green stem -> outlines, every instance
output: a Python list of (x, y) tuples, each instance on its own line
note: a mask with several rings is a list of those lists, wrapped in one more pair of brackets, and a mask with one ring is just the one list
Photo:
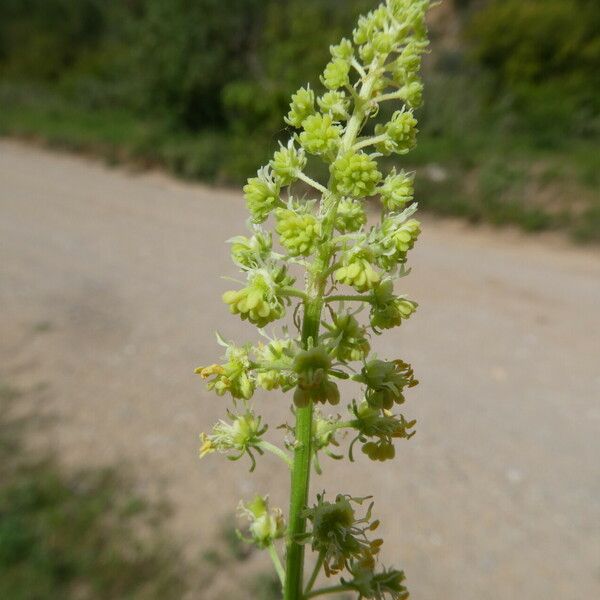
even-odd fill
[(325, 297), (325, 302), (347, 301), (372, 302), (372, 296), (368, 295), (333, 295)]
[(318, 556), (318, 558), (310, 578), (307, 584), (305, 591), (305, 596), (311, 591), (313, 587), (319, 573), (323, 565), (325, 557), (325, 552), (321, 551)]
[(339, 584), (341, 585), (331, 586), (326, 588), (322, 588), (311, 592), (305, 595), (305, 599), (307, 600), (311, 598), (323, 595), (332, 594), (338, 592), (346, 591), (350, 589), (349, 587), (343, 584)]
[(290, 469), (293, 467), (292, 459), (287, 453), (278, 447), (262, 439), (257, 445), (262, 450), (270, 452), (284, 461)]
[(282, 296), (289, 297), (294, 297), (299, 298), (303, 300), (307, 300), (307, 296), (304, 291), (291, 287), (282, 287), (279, 291)]
[(282, 589), (285, 585), (285, 571), (282, 564), (276, 549), (272, 542), (267, 548), (269, 553), (282, 586)]
[(374, 137), (370, 137), (363, 140), (353, 145), (353, 149), (358, 150), (368, 146), (377, 144), (377, 143), (386, 141), (388, 138), (388, 134), (386, 133)]
[(296, 175), (298, 178), (317, 190), (324, 194), (328, 192), (327, 188), (318, 182), (306, 175), (301, 171), (297, 171)]
[(398, 91), (380, 95), (374, 98), (374, 102), (379, 103), (391, 100), (401, 99), (402, 100), (406, 98), (406, 91), (402, 89), (398, 90)]
[(351, 62), (351, 64), (356, 70), (362, 78), (366, 78), (366, 73), (363, 68), (357, 60), (353, 58)]
[[(312, 438), (313, 407), (312, 401), (305, 407), (296, 409), (295, 447), (291, 481), (291, 492), (288, 531), (286, 565), (286, 577), (284, 591), (284, 600), (301, 600), (303, 589), (304, 555), (304, 544), (298, 541), (298, 537), (306, 532), (306, 518), (303, 513), (306, 507), (308, 498), (312, 452), (311, 446)], [(305, 302), (305, 310), (302, 331), (302, 344), (306, 349), (310, 338), (315, 342), (318, 336), (322, 303), (319, 296), (311, 301)]]
[[(287, 539), (286, 572), (284, 591), (284, 600), (303, 600), (304, 552), (304, 545), (299, 539), (306, 531), (306, 518), (304, 514), (308, 498), (312, 457), (312, 447), (313, 404), (311, 400), (307, 407), (296, 408), (295, 446), (291, 480), (290, 506)], [(313, 265), (309, 268), (301, 336), (302, 347), (308, 348), (310, 339), (314, 345), (318, 342), (318, 338), (323, 300), (327, 279), (323, 274), (328, 271), (336, 247), (331, 243), (339, 197), (325, 192), (322, 199), (322, 208), (324, 212), (322, 235), (325, 241)], [(366, 104), (372, 93), (380, 65), (375, 59), (368, 70), (340, 145), (338, 156), (342, 155), (351, 148), (360, 132), (366, 115)]]

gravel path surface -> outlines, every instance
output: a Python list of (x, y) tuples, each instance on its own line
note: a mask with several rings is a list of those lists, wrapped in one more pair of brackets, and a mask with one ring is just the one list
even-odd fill
[[(410, 392), (405, 411), (419, 420), (417, 437), (397, 447), (399, 458), (392, 464), (322, 462), (326, 472), (312, 488), (375, 495), (385, 541), (384, 560), (404, 567), (414, 600), (591, 600), (600, 594), (600, 252), (570, 247), (555, 237), (530, 238), (426, 220), (422, 237), (412, 255), (413, 274), (405, 280), (406, 292), (421, 303), (417, 315), (400, 329), (375, 341), (380, 354), (411, 361), (422, 384)], [(193, 374), (193, 367), (211, 362), (221, 353), (212, 334), (217, 327), (225, 337), (254, 340), (254, 332), (230, 316), (218, 297), (230, 285), (220, 275), (235, 276), (223, 242), (243, 229), (245, 214), (239, 194), (175, 181), (159, 174), (138, 175), (0, 139), (0, 376), (23, 388), (37, 387), (42, 408), (58, 417), (52, 429), (56, 445), (67, 464), (133, 463), (143, 485), (163, 487), (175, 508), (172, 529), (192, 552), (208, 547), (223, 517), (234, 509), (239, 497), (268, 490), (276, 503), (284, 497), (287, 477), (278, 464), (266, 458), (252, 476), (242, 462), (231, 464), (217, 457), (197, 460), (197, 435), (225, 412), (225, 401), (207, 394)], [(287, 400), (271, 396), (256, 400), (261, 412), (273, 423), (286, 419)]]

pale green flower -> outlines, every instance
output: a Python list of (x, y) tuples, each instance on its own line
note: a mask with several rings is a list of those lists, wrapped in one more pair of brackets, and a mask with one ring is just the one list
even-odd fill
[(394, 167), (377, 190), (383, 205), (389, 211), (395, 212), (403, 210), (413, 199), (414, 195), (414, 175), (403, 172), (397, 173)]
[(318, 219), (312, 213), (300, 213), (296, 211), (288, 209), (277, 209), (275, 214), (277, 222), (276, 230), (280, 237), (280, 242), (287, 250), (290, 256), (307, 256), (313, 252), (321, 232), (321, 225)]
[(386, 279), (374, 289), (371, 304), (370, 323), (376, 332), (382, 329), (388, 329), (400, 326), (403, 320), (407, 319), (416, 311), (418, 304), (413, 301), (403, 297), (398, 297), (393, 294), (393, 284), (391, 280)]
[(231, 244), (231, 255), (234, 263), (244, 270), (253, 269), (260, 266), (271, 256), (272, 246), (271, 234), (259, 231), (250, 238), (243, 236), (237, 236), (228, 240)]
[(258, 170), (257, 177), (250, 178), (243, 189), (248, 208), (252, 216), (253, 222), (260, 223), (266, 220), (269, 214), (277, 205), (281, 204), (279, 197), (281, 184), (272, 174), (268, 167), (264, 167)]
[(299, 136), (300, 142), (306, 151), (312, 154), (319, 155), (324, 155), (329, 154), (335, 151), (339, 145), (341, 134), (341, 127), (333, 123), (332, 115), (317, 113), (306, 118), (302, 123), (303, 130)]
[(347, 60), (340, 58), (334, 58), (329, 62), (324, 71), (322, 78), (323, 85), (332, 91), (350, 85), (349, 76), (350, 66)]
[(287, 147), (280, 144), (280, 149), (276, 151), (273, 158), (270, 163), (271, 168), (283, 185), (288, 185), (298, 179), (298, 173), (302, 171), (306, 165), (306, 157), (303, 149), (296, 147), (293, 140), (289, 140)]
[(370, 261), (371, 253), (364, 249), (363, 251), (355, 252), (348, 256), (340, 267), (335, 271), (334, 276), (337, 281), (343, 284), (351, 286), (360, 292), (365, 292), (375, 287), (380, 282), (380, 275), (373, 267)]
[(346, 38), (342, 38), (341, 42), (339, 44), (330, 46), (330, 52), (333, 58), (337, 58), (342, 59), (348, 61), (352, 59), (353, 53), (353, 49), (352, 42)]
[(353, 377), (354, 380), (364, 383), (367, 387), (365, 395), (366, 400), (372, 408), (383, 409), (391, 409), (395, 403), (402, 404), (405, 400), (403, 393), (404, 387), (414, 387), (418, 382), (414, 378), (412, 367), (401, 360), (389, 361), (374, 359), (365, 364), (360, 374)]
[(416, 144), (417, 122), (411, 110), (407, 111), (403, 110), (394, 113), (390, 121), (386, 125), (378, 124), (375, 128), (375, 134), (378, 136), (385, 135), (386, 139), (376, 144), (377, 150), (383, 154), (388, 155), (392, 153), (405, 154), (409, 152)]
[(296, 406), (301, 407), (306, 406), (309, 402), (338, 404), (340, 397), (337, 385), (329, 379), (329, 371), (331, 367), (331, 359), (327, 351), (321, 347), (315, 347), (299, 352), (294, 359), (294, 369), (298, 377), (298, 384), (294, 396), (294, 402)]
[(360, 230), (362, 226), (366, 223), (367, 217), (362, 202), (347, 198), (343, 198), (338, 204), (336, 213), (335, 228), (341, 233), (355, 232)]
[(282, 317), (285, 311), (282, 301), (278, 295), (277, 290), (264, 274), (257, 272), (250, 276), (248, 286), (237, 291), (228, 291), (223, 294), (223, 301), (228, 304), (232, 314), (239, 314), (242, 319), (247, 320), (259, 327), (263, 327), (269, 323)]
[(348, 109), (350, 105), (350, 101), (343, 91), (336, 90), (332, 90), (327, 92), (317, 99), (317, 103), (322, 112), (330, 115), (334, 120), (339, 121), (344, 120), (348, 118)]
[(408, 250), (412, 249), (421, 231), (419, 221), (412, 219), (405, 220), (391, 216), (383, 220), (380, 232), (380, 241), (383, 251), (378, 257), (378, 264), (385, 269), (394, 269), (397, 265), (406, 262)]
[(254, 393), (255, 385), (251, 370), (247, 347), (238, 347), (231, 344), (227, 346), (226, 356), (227, 362), (223, 364), (215, 364), (205, 367), (198, 367), (195, 372), (200, 375), (203, 379), (210, 379), (207, 386), (209, 390), (214, 390), (217, 394), (221, 396), (229, 392), (234, 399), (250, 399)]
[(333, 356), (343, 362), (347, 362), (363, 360), (367, 355), (370, 350), (370, 346), (365, 329), (352, 314), (345, 313), (333, 314), (331, 323), (323, 323), (327, 332), (322, 339), (330, 346)]
[(262, 435), (266, 432), (267, 427), (261, 425), (261, 419), (250, 412), (240, 415), (230, 414), (231, 423), (221, 420), (214, 426), (211, 434), (200, 434), (201, 443), (200, 452), (201, 458), (214, 452), (229, 454), (231, 460), (237, 460), (248, 453), (254, 466), (254, 458), (251, 452), (259, 447)]
[(366, 153), (350, 151), (341, 156), (332, 164), (330, 169), (333, 179), (333, 185), (334, 191), (343, 196), (348, 196), (356, 198), (361, 198), (375, 194), (376, 187), (383, 175), (379, 172), (377, 162)]
[(252, 542), (262, 548), (268, 547), (276, 540), (282, 538), (285, 534), (285, 523), (281, 509), (270, 509), (269, 504), (268, 497), (256, 496), (251, 502), (245, 503), (241, 502), (239, 506), (239, 511), (241, 515), (247, 518), (250, 522), (249, 530)]
[(316, 97), (308, 85), (306, 88), (302, 87), (294, 94), (293, 93), (289, 113), (285, 118), (285, 122), (297, 128), (301, 127), (304, 120), (315, 112), (314, 102)]

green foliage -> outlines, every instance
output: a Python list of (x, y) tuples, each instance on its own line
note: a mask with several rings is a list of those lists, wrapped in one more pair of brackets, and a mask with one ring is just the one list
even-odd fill
[(597, 126), (600, 109), (600, 35), (600, 6), (594, 0), (495, 0), (490, 6), (475, 15), (468, 29), (469, 38), (474, 41), (474, 54), (478, 61), (493, 74), (495, 85), (493, 93), (512, 96), (516, 113), (524, 112), (526, 118), (521, 120), (528, 124), (541, 136), (547, 127), (565, 132), (574, 125), (581, 134), (588, 133)]
[(595, 204), (590, 206), (584, 213), (573, 230), (573, 235), (576, 240), (587, 243), (592, 242), (600, 243), (600, 201)]
[(131, 483), (122, 475), (111, 469), (83, 470), (69, 474), (65, 473), (53, 458), (37, 459), (24, 450), (21, 439), (34, 423), (31, 419), (16, 419), (12, 414), (14, 401), (20, 396), (15, 389), (2, 385), (0, 389), (0, 597), (13, 600), (98, 599), (112, 598), (143, 599), (162, 598), (176, 600), (185, 592), (179, 557), (159, 531), (164, 509), (157, 505), (149, 505), (133, 493)]
[[(342, 43), (330, 58), (326, 49), (348, 31), (357, 14), (373, 7), (372, 0), (230, 0), (5, 0), (0, 3), (0, 133), (34, 136), (64, 147), (98, 153), (112, 162), (134, 159), (145, 165), (160, 164), (181, 177), (238, 183), (270, 156), (291, 126), (300, 126), (305, 117), (318, 109), (336, 121), (344, 117), (350, 98), (346, 89), (322, 90), (296, 115), (282, 121), (290, 93), (306, 82), (331, 59), (328, 78), (342, 65), (345, 49)], [(494, 0), (487, 2), (455, 1), (453, 17), (463, 32), (460, 45), (437, 42), (433, 60), (427, 60), (425, 105), (415, 112), (421, 132), (421, 144), (411, 156), (412, 166), (437, 163), (452, 172), (446, 182), (415, 182), (424, 193), (422, 206), (435, 212), (538, 229), (555, 225), (583, 229), (595, 223), (579, 224), (584, 215), (573, 198), (598, 189), (600, 167), (595, 149), (600, 132), (600, 7), (596, 0)], [(531, 165), (551, 152), (583, 189), (561, 199), (569, 219), (547, 219), (550, 211), (529, 194), (507, 205), (506, 197), (471, 197), (490, 176), (473, 172), (516, 151)], [(392, 76), (405, 86), (404, 98), (408, 107), (415, 108), (421, 104), (422, 88), (404, 77), (406, 66), (419, 59), (412, 48), (405, 52)], [(466, 186), (468, 177), (478, 180), (477, 186)], [(525, 168), (525, 184), (534, 178)], [(394, 131), (402, 134), (401, 121)], [(385, 35), (377, 43), (386, 44)]]

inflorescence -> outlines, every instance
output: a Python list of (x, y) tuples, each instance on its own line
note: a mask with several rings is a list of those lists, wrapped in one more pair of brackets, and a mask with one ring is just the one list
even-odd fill
[[(308, 447), (312, 466), (320, 473), (319, 452), (340, 460), (340, 440), (349, 433), (348, 455), (353, 461), (355, 444), (369, 460), (386, 461), (395, 457), (395, 440), (412, 438), (415, 422), (394, 411), (404, 403), (406, 390), (417, 384), (411, 366), (400, 359), (380, 360), (371, 351), (372, 338), (410, 318), (418, 306), (414, 300), (395, 292), (396, 281), (408, 274), (407, 259), (420, 233), (413, 188), (414, 174), (390, 165), (389, 155), (404, 155), (415, 146), (418, 129), (415, 111), (422, 103), (421, 60), (428, 46), (425, 16), (430, 0), (388, 0), (359, 20), (351, 38), (331, 47), (331, 59), (320, 76), (321, 90), (307, 85), (294, 92), (285, 122), (292, 131), (290, 138), (244, 187), (250, 233), (230, 239), (232, 260), (246, 277), (246, 283), (222, 295), (231, 312), (259, 328), (263, 341), (242, 346), (219, 339), (226, 349), (223, 363), (198, 368), (197, 372), (219, 396), (230, 395), (235, 406), (210, 434), (202, 434), (201, 456), (220, 451), (233, 460), (249, 455), (253, 469), (257, 455), (272, 451), (294, 470), (301, 468)], [(379, 523), (371, 520), (371, 504), (361, 516), (357, 512), (365, 500), (340, 494), (330, 501), (320, 493), (314, 505), (291, 506), (288, 525), (279, 509), (270, 509), (266, 496), (240, 506), (240, 513), (250, 520), (248, 540), (270, 550), (288, 600), (328, 593), (312, 589), (321, 567), (327, 577), (344, 574), (331, 591), (355, 591), (360, 598), (408, 598), (402, 571), (378, 567), (377, 556), (382, 540), (369, 538)], [(282, 448), (265, 440), (266, 429), (251, 400), (257, 390), (293, 392), (292, 414), (298, 421), (301, 415), (310, 415), (309, 435), (302, 438), (302, 427), (286, 427), (289, 434)], [(288, 579), (298, 576), (289, 554), (298, 552), (296, 546), (310, 547), (317, 555), (314, 575), (300, 588)], [(338, 382), (350, 380), (361, 386), (344, 416)], [(284, 569), (273, 546), (280, 538), (285, 538), (289, 565)], [(276, 338), (263, 329), (290, 316)], [(379, 201), (380, 220), (366, 218), (375, 206), (371, 199)], [(305, 271), (303, 288), (295, 287), (299, 267)], [(329, 170), (326, 182), (311, 174), (324, 172), (319, 161)], [(328, 404), (340, 411), (326, 416), (321, 412)], [(292, 488), (299, 484), (293, 473)]]

